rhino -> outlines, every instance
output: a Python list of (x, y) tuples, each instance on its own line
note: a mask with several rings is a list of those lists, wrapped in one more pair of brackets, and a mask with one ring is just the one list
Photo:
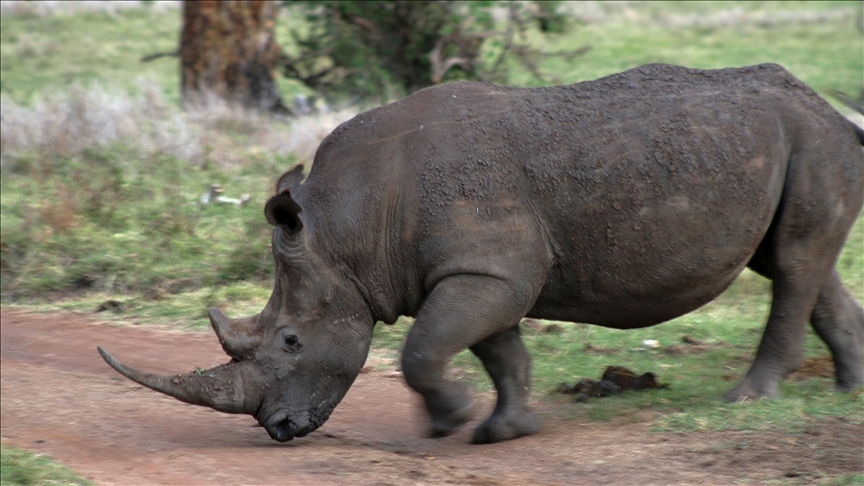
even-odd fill
[(340, 125), (320, 144), (307, 178), (301, 165), (282, 175), (263, 210), (272, 230), (275, 280), (271, 297), (259, 315), (234, 320), (213, 308), (209, 320), (230, 362), (205, 371), (163, 377), (127, 367), (99, 348), (108, 365), (135, 382), (181, 400), (225, 412), (252, 414), (275, 441), (286, 441), (309, 434), (326, 421), (364, 366), (376, 322), (392, 324), (401, 316), (415, 317), (400, 357), (404, 380), (423, 398), (431, 436), (445, 436), (471, 418), (472, 400), (465, 386), (444, 375), (450, 358), (467, 347), (480, 359), (498, 392), (494, 412), (473, 431), (474, 443), (489, 443), (537, 433), (543, 424), (529, 407), (531, 359), (519, 335), (522, 317), (588, 323), (621, 330), (652, 326), (693, 311), (718, 297), (747, 266), (772, 281), (772, 308), (751, 369), (724, 398), (733, 401), (777, 396), (780, 380), (802, 362), (807, 321), (830, 349), (836, 369), (836, 389), (845, 392), (864, 385), (864, 311), (843, 285), (834, 265), (864, 201), (864, 133), (778, 64), (707, 71), (654, 63), (589, 82), (549, 88), (520, 89), (473, 82), (456, 82), (423, 89), (402, 100), (367, 111)]

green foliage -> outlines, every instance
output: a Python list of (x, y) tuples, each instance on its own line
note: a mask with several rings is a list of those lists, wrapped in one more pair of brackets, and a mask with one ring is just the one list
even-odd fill
[[(532, 25), (540, 35), (564, 32), (568, 20), (556, 12), (556, 2), (435, 1), (352, 1), (343, 2), (323, 1), (305, 2), (290, 7), (294, 12), (304, 11), (307, 24), (307, 31), (291, 30), (294, 45), (285, 59), (284, 73), (331, 99), (349, 97), (382, 101), (405, 95), (439, 82), (460, 79), (504, 80), (501, 60), (509, 56), (533, 68), (533, 58), (540, 53), (527, 45), (514, 42), (516, 31), (523, 33)], [(492, 13), (494, 9), (508, 12), (506, 23), (495, 22)], [(494, 59), (489, 49), (498, 51)]]
[(2, 444), (0, 448), (0, 485), (5, 486), (71, 485), (79, 485), (83, 486), (92, 484), (91, 482), (79, 477), (67, 468), (53, 461), (49, 456), (33, 454), (19, 448)]

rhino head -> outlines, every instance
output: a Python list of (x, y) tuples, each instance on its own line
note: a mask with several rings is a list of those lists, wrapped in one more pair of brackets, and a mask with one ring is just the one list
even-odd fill
[(321, 426), (344, 396), (364, 364), (370, 345), (374, 323), (370, 311), (352, 278), (311, 250), (300, 214), (302, 210), (284, 182), (289, 173), (280, 180), (277, 195), (269, 200), (265, 208), (267, 219), (274, 227), (272, 243), (276, 264), (276, 278), (272, 295), (261, 313), (244, 319), (231, 319), (214, 307), (209, 312), (210, 322), (224, 350), (231, 358), (230, 362), (208, 370), (198, 370), (192, 373), (164, 376), (143, 372), (123, 365), (100, 347), (99, 352), (109, 365), (131, 380), (188, 403), (207, 406), (220, 411), (253, 415), (273, 439), (284, 442), (307, 434)]

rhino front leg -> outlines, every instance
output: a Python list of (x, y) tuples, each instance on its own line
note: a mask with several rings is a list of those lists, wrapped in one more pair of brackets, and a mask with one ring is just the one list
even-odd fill
[(541, 430), (542, 425), (538, 417), (530, 411), (527, 404), (531, 388), (531, 377), (530, 373), (531, 359), (521, 340), (519, 326), (515, 325), (507, 330), (497, 333), (474, 345), (470, 349), (482, 362), (493, 381), (498, 392), (498, 399), (493, 414), (476, 429), (473, 438), (473, 443), (490, 443), (536, 433)]
[[(485, 339), (514, 327), (529, 308), (533, 295), (501, 279), (476, 275), (456, 275), (444, 279), (438, 283), (421, 308), (418, 317), (408, 335), (402, 357), (402, 369), (408, 385), (422, 395), (431, 420), (431, 436), (447, 435), (460, 425), (470, 419), (473, 405), (464, 385), (445, 379), (445, 369), (451, 358), (460, 351), (478, 344), (477, 351), (487, 357), (483, 363), (492, 368), (493, 379), (506, 383), (504, 404), (518, 404), (520, 394), (513, 394), (513, 387), (527, 387), (528, 373), (519, 371), (519, 365), (509, 366), (501, 364), (501, 351), (495, 351), (493, 342), (500, 341), (512, 347), (513, 337), (506, 335), (485, 343)], [(498, 441), (524, 434), (497, 433), (488, 436)], [(505, 406), (502, 410), (509, 411), (512, 406)]]

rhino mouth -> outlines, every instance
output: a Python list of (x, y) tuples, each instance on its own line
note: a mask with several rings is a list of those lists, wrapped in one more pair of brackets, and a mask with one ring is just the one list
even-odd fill
[(332, 396), (315, 406), (300, 410), (290, 408), (290, 400), (265, 401), (260, 404), (254, 416), (258, 421), (260, 426), (266, 430), (272, 439), (281, 442), (287, 442), (296, 437), (303, 437), (316, 430), (326, 422), (341, 399), (344, 395), (344, 391), (333, 391)]
[(267, 418), (259, 423), (268, 433), (272, 439), (281, 442), (286, 442), (291, 440), (296, 437), (304, 437), (318, 428), (325, 422), (330, 413), (316, 414), (311, 411), (294, 412), (292, 413), (285, 410), (278, 410)]

